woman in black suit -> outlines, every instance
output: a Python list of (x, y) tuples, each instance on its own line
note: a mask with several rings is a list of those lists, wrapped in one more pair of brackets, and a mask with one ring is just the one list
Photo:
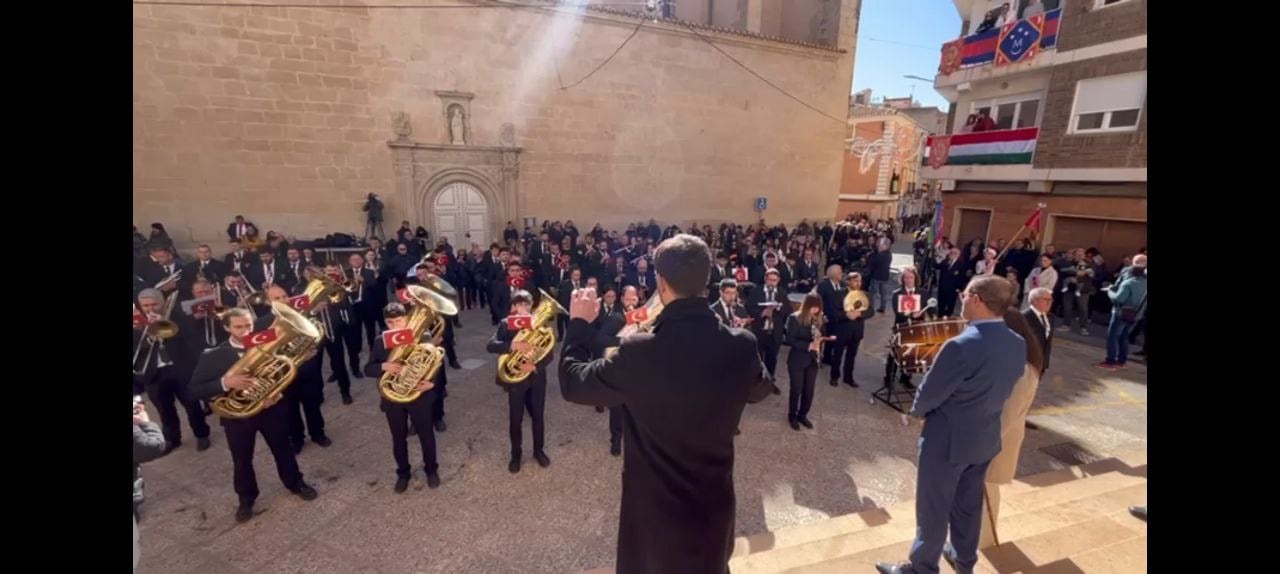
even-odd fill
[[(812, 429), (813, 425), (807, 417), (812, 404), (816, 378), (821, 365), (818, 353), (819, 344), (823, 341), (831, 341), (836, 338), (828, 334), (825, 329), (821, 297), (815, 293), (809, 293), (805, 298), (799, 311), (792, 314), (787, 318), (784, 343), (791, 348), (787, 360), (787, 366), (790, 382), (788, 409), (789, 425), (795, 430), (799, 430), (800, 425)], [(819, 335), (816, 341), (814, 336), (815, 328)]]

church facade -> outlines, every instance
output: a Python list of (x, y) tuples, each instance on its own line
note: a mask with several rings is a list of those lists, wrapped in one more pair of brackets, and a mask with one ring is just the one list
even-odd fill
[[(664, 223), (753, 222), (757, 198), (767, 198), (766, 220), (789, 222), (834, 216), (844, 157), (845, 124), (860, 0), (716, 1), (714, 11), (693, 0), (680, 2), (668, 16), (557, 2), (452, 2), (458, 9), (134, 6), (134, 224), (164, 223), (179, 246), (224, 241), (227, 222), (241, 213), (262, 228), (304, 240), (336, 232), (364, 234), (364, 197), (373, 192), (383, 199), (388, 231), (406, 219), (458, 244), (491, 242), (507, 224), (571, 219), (583, 229), (598, 222), (610, 228), (650, 217)], [(826, 113), (822, 115), (796, 102), (788, 94)]]

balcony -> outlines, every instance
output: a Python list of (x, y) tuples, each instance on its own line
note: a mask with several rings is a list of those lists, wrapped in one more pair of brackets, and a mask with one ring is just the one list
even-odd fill
[(1062, 9), (1059, 8), (948, 42), (942, 46), (938, 75), (935, 79), (935, 87), (946, 96), (946, 90), (956, 88), (965, 83), (1051, 65), (1052, 58), (1038, 57), (1043, 51), (1056, 50), (1057, 36)]
[(1025, 181), (1032, 177), (1032, 162), (1039, 132), (1039, 127), (1024, 128), (988, 131), (928, 137), (922, 178), (949, 180)]

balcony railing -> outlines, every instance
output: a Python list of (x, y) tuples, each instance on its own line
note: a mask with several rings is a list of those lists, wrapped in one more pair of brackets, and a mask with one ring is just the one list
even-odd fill
[(929, 137), (923, 165), (936, 169), (946, 166), (975, 165), (1011, 165), (1031, 163), (1035, 149), (1039, 131), (1038, 127), (989, 131)]
[(1041, 50), (1055, 47), (1061, 12), (1061, 8), (1038, 15), (1029, 17), (946, 43), (942, 47), (939, 71), (942, 75), (948, 75), (958, 70), (994, 63), (1000, 65), (1031, 60)]

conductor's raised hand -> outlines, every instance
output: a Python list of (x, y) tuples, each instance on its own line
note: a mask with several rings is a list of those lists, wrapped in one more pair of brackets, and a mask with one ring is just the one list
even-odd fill
[(594, 321), (598, 315), (600, 306), (599, 297), (593, 289), (584, 288), (575, 290), (572, 296), (570, 308), (570, 315), (571, 319), (582, 319), (590, 323)]

